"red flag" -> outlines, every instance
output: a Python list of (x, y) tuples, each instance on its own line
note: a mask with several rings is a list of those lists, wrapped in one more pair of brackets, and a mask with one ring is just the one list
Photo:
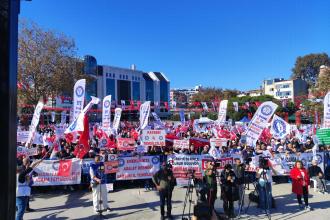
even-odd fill
[(130, 110), (134, 110), (134, 100), (130, 100)]
[(84, 117), (84, 130), (81, 135), (78, 142), (78, 146), (77, 144), (75, 151), (74, 149), (74, 155), (80, 158), (81, 159), (87, 154), (90, 149), (89, 142), (88, 144), (89, 136), (89, 128), (88, 117), (86, 114)]
[(261, 102), (256, 101), (255, 103), (256, 107), (259, 107), (261, 104)]
[(57, 175), (59, 176), (63, 176), (66, 177), (71, 175), (72, 165), (72, 160), (60, 160), (59, 165), (58, 171)]
[(168, 102), (164, 102), (165, 109), (168, 110)]
[(137, 101), (137, 106), (139, 111), (140, 110), (141, 102), (142, 101)]

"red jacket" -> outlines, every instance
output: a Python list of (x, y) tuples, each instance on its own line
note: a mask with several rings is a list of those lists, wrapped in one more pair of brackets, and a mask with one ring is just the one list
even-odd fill
[[(304, 180), (307, 187), (307, 193), (308, 191), (308, 187), (310, 183), (310, 179), (309, 176), (308, 171), (304, 168), (300, 170), (296, 167), (295, 167), (291, 170), (290, 175), (290, 176), (292, 180), (292, 192), (298, 195), (302, 195), (303, 193), (303, 180)], [(302, 179), (301, 171), (304, 172), (304, 179)]]

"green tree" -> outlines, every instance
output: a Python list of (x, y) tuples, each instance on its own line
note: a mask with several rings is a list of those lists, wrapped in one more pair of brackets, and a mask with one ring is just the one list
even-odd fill
[(319, 78), (317, 84), (317, 88), (318, 92), (319, 92), (324, 95), (329, 91), (330, 91), (330, 68), (328, 68), (324, 71), (326, 72), (321, 76)]
[(301, 78), (307, 81), (310, 86), (315, 86), (318, 77), (319, 71), (319, 69), (321, 65), (325, 65), (329, 66), (330, 62), (330, 60), (329, 56), (325, 53), (318, 53), (314, 54), (309, 54), (301, 57), (301, 56), (297, 57), (294, 68), (292, 70), (292, 78)]
[(192, 97), (192, 101), (195, 102), (211, 102), (215, 100), (220, 100), (232, 98), (237, 96), (239, 92), (236, 90), (230, 90), (228, 89), (224, 90), (220, 88), (213, 88), (209, 87), (207, 88), (203, 88), (196, 94)]

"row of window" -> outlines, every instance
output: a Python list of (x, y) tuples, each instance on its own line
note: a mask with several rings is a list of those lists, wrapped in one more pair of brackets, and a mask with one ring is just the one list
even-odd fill
[(291, 95), (291, 91), (287, 91), (283, 92), (276, 92), (276, 96), (282, 97), (285, 96), (290, 96)]
[[(129, 77), (127, 76), (129, 75), (119, 74), (119, 79), (128, 80)], [(109, 78), (114, 78), (116, 77), (115, 74), (116, 73), (106, 73), (106, 77)], [(132, 76), (132, 80), (135, 81), (140, 81), (140, 77), (134, 76)]]

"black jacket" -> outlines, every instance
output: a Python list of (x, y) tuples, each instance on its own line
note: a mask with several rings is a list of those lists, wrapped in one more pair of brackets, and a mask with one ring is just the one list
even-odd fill
[(316, 165), (317, 166), (313, 166), (313, 165), (308, 168), (309, 176), (312, 177), (318, 176), (319, 172), (320, 173), (324, 174), (323, 173), (320, 167)]

